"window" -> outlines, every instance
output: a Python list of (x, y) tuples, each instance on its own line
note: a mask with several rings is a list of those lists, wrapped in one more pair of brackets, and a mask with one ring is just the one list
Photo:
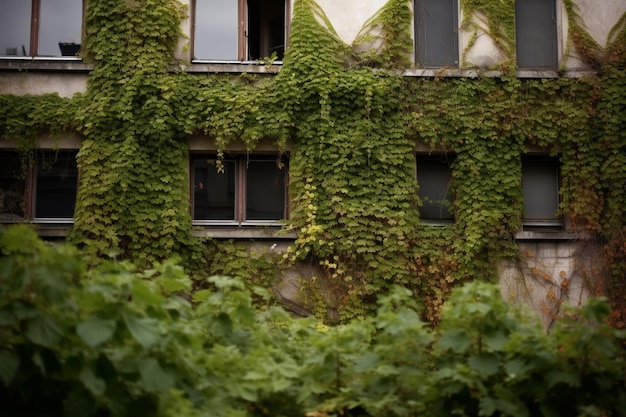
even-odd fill
[(557, 67), (557, 44), (556, 21), (556, 7), (555, 0), (524, 0), (515, 2), (515, 20), (517, 63), (519, 68), (528, 69), (553, 69)]
[(0, 55), (9, 56), (37, 56), (44, 57), (75, 56), (79, 50), (82, 36), (83, 0), (3, 0), (0, 16)]
[(77, 185), (77, 178), (76, 151), (36, 151), (34, 163), (29, 165), (15, 152), (0, 152), (0, 219), (4, 222), (17, 221), (25, 219), (33, 219), (39, 222), (70, 222), (73, 215), (76, 199)]
[(434, 221), (441, 221), (448, 222), (454, 219), (452, 206), (453, 196), (450, 186), (452, 177), (449, 158), (445, 155), (429, 156), (417, 156), (417, 167), (418, 195), (422, 203), (419, 211), (421, 220)]
[(522, 160), (522, 178), (524, 205), (524, 212), (523, 221), (525, 225), (560, 225), (561, 223), (558, 213), (559, 203), (559, 167), (557, 159), (545, 157), (546, 158), (526, 158)]
[(196, 0), (194, 10), (194, 59), (199, 60), (224, 61), (242, 61), (262, 59), (276, 53), (278, 61), (283, 59), (288, 31), (290, 1), (286, 0)]
[(285, 158), (268, 157), (255, 155), (249, 156), (245, 155), (226, 157), (220, 162), (214, 155), (192, 156), (192, 202), (193, 218), (195, 223), (209, 222), (244, 223), (262, 223), (275, 222), (287, 217), (286, 198), (287, 171)]
[(458, 67), (458, 0), (415, 0), (414, 6), (415, 14), (415, 27), (416, 61), (419, 66), (425, 68)]

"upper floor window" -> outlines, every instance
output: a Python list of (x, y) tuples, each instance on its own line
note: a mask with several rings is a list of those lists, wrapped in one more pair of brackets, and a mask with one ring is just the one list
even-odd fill
[(458, 0), (415, 0), (414, 7), (415, 16), (414, 21), (415, 27), (416, 61), (419, 66), (425, 68), (458, 67), (459, 58), (458, 43)]
[(558, 66), (557, 49), (556, 0), (524, 0), (515, 2), (515, 21), (516, 43), (517, 63), (519, 68), (528, 69), (554, 69)]
[(278, 60), (283, 59), (288, 33), (288, 28), (290, 12), (289, 8), (290, 0), (195, 0), (193, 13), (194, 17), (193, 41), (194, 59), (200, 60), (223, 61), (242, 61), (262, 59), (275, 53)]
[(4, 222), (29, 219), (41, 222), (70, 222), (73, 216), (77, 189), (77, 178), (76, 151), (53, 151), (36, 151), (34, 161), (23, 160), (17, 152), (7, 151), (0, 152), (0, 220)]
[(0, 56), (36, 56), (45, 57), (76, 56), (80, 48), (82, 36), (83, 6), (83, 0), (3, 0), (0, 15)]
[(559, 167), (558, 160), (554, 158), (544, 157), (530, 157), (522, 159), (522, 178), (524, 209), (523, 221), (525, 225), (560, 225), (561, 221), (558, 212), (560, 200), (559, 195)]
[(284, 157), (279, 158), (253, 155), (237, 155), (218, 160), (215, 155), (194, 155), (191, 162), (192, 200), (193, 219), (195, 223), (212, 222), (238, 223), (274, 222), (287, 218), (286, 190), (287, 184), (287, 161)]
[(444, 154), (442, 155), (418, 155), (417, 160), (417, 169), (418, 195), (422, 204), (419, 210), (420, 218), (427, 221), (442, 221), (446, 222), (454, 220), (453, 209), (452, 205), (453, 201), (453, 194), (451, 188), (452, 173), (448, 156)]

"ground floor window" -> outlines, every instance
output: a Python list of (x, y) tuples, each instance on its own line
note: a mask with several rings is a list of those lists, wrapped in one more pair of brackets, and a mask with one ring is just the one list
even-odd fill
[(452, 205), (453, 199), (453, 194), (451, 188), (451, 183), (452, 175), (450, 163), (451, 159), (449, 155), (442, 154), (440, 155), (417, 155), (417, 166), (418, 196), (422, 203), (419, 211), (421, 219), (427, 221), (439, 221), (448, 222), (454, 220), (453, 209)]
[(276, 222), (287, 217), (287, 160), (284, 156), (244, 155), (231, 155), (218, 160), (217, 155), (192, 155), (191, 162), (192, 201), (192, 214), (195, 223), (208, 222), (242, 223), (247, 222)]
[(0, 151), (0, 221), (18, 221), (26, 219), (41, 222), (70, 222), (73, 216), (77, 189), (77, 178), (76, 151), (37, 150), (34, 154), (34, 158), (26, 158), (13, 151)]
[(558, 158), (542, 157), (527, 157), (522, 160), (522, 178), (524, 209), (523, 221), (525, 225), (561, 225), (561, 220), (558, 213), (560, 200), (559, 193), (560, 174)]

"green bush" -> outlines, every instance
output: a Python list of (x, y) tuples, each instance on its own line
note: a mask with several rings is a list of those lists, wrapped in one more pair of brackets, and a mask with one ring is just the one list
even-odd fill
[[(626, 411), (625, 365), (619, 347), (625, 334), (602, 323), (610, 312), (606, 300), (593, 298), (582, 308), (569, 311), (548, 335), (529, 315), (503, 301), (494, 285), (474, 282), (455, 290), (443, 310), (439, 329), (428, 328), (419, 318), (419, 307), (406, 289), (395, 288), (380, 300), (376, 315), (331, 328), (310, 319), (294, 319), (280, 309), (255, 310), (252, 303), (253, 296), (238, 279), (209, 277), (206, 289), (191, 293), (191, 281), (180, 267), (170, 260), (140, 273), (130, 263), (110, 261), (89, 270), (75, 247), (43, 243), (31, 228), (21, 225), (0, 230), (0, 405), (8, 415), (49, 416), (412, 416), (619, 416)], [(259, 288), (253, 297), (268, 296)]]

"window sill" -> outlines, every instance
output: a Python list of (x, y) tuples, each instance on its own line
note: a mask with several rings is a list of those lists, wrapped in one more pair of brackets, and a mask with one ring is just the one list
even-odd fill
[(591, 239), (592, 235), (586, 232), (576, 232), (560, 230), (555, 228), (543, 227), (537, 227), (532, 230), (523, 230), (516, 233), (515, 238), (516, 241), (530, 241), (534, 240), (549, 241), (570, 241)]
[(200, 60), (195, 60), (189, 65), (182, 65), (181, 69), (189, 73), (238, 73), (275, 74), (281, 71), (282, 65), (282, 61), (275, 61), (267, 64), (261, 61), (222, 61)]
[(26, 70), (43, 71), (61, 71), (84, 72), (88, 72), (93, 69), (93, 65), (84, 63), (82, 59), (77, 57), (22, 57), (0, 56), (0, 70), (11, 70), (22, 71)]
[(195, 224), (191, 235), (198, 237), (204, 237), (220, 239), (262, 239), (285, 240), (295, 240), (297, 236), (296, 232), (283, 230), (282, 225), (273, 225), (259, 226), (243, 225), (239, 226), (235, 225), (229, 226), (225, 225), (207, 226), (199, 226)]

